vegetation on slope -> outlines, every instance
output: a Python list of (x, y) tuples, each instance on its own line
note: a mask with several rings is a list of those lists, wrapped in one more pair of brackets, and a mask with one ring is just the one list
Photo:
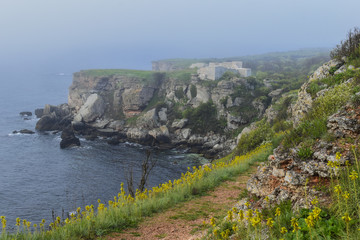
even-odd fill
[[(167, 209), (177, 203), (182, 202), (202, 194), (218, 185), (222, 182), (247, 170), (252, 163), (265, 160), (273, 148), (271, 144), (265, 144), (253, 151), (241, 156), (238, 156), (227, 162), (218, 162), (211, 165), (207, 166), (190, 169), (178, 179), (161, 184), (157, 187), (154, 187), (150, 190), (145, 189), (144, 192), (136, 191), (136, 197), (133, 198), (125, 193), (123, 186), (121, 188), (120, 193), (107, 203), (102, 203), (99, 199), (97, 209), (93, 205), (84, 207), (85, 209), (77, 208), (77, 214), (73, 214), (70, 218), (62, 219), (59, 217), (48, 226), (45, 222), (34, 224), (22, 219), (17, 219), (17, 223), (7, 223), (5, 217), (1, 217), (3, 228), (0, 239), (93, 239), (108, 233), (137, 225), (142, 218)], [(6, 230), (9, 224), (17, 226), (17, 233), (11, 233)]]
[[(347, 146), (351, 146), (350, 150), (353, 154), (351, 161), (344, 159), (340, 153), (336, 153), (336, 160), (327, 162), (331, 172), (330, 189), (324, 188), (331, 193), (331, 204), (321, 206), (316, 198), (310, 202), (305, 198), (307, 207), (294, 212), (290, 201), (284, 202), (279, 205), (266, 207), (261, 210), (257, 209), (251, 209), (239, 210), (235, 208), (229, 211), (226, 219), (210, 219), (211, 228), (206, 239), (229, 239), (230, 235), (234, 239), (360, 239), (360, 207), (359, 203), (360, 195), (360, 176), (359, 149), (355, 144), (358, 139), (340, 139)], [(296, 128), (289, 128), (282, 144), (286, 147), (303, 146), (298, 152), (300, 158), (305, 160), (311, 157), (311, 147), (318, 139), (331, 140), (327, 132), (327, 117), (341, 109), (347, 103), (352, 103), (354, 110), (360, 105), (356, 94), (360, 89), (360, 72), (357, 68), (355, 71), (350, 71), (320, 80), (316, 80), (316, 84), (327, 83), (327, 91), (315, 99), (312, 109)], [(354, 31), (358, 35), (349, 34), (347, 40), (343, 42), (346, 46), (339, 46), (331, 53), (342, 53), (338, 57), (343, 57), (343, 52), (347, 52), (345, 56), (350, 58), (348, 65), (360, 60), (360, 56), (354, 57), (360, 48), (360, 32)], [(254, 129), (247, 137), (250, 142), (259, 141)], [(351, 52), (341, 51), (347, 49), (350, 41), (354, 42), (357, 38), (356, 47)], [(305, 192), (309, 190), (305, 183)], [(265, 141), (267, 134), (262, 134)], [(237, 147), (242, 147), (244, 142)], [(353, 80), (345, 82), (351, 78)]]
[[(34, 224), (22, 219), (17, 219), (16, 223), (8, 223), (5, 217), (1, 216), (2, 230), (0, 239), (92, 239), (112, 231), (118, 231), (127, 227), (134, 226), (145, 216), (151, 216), (154, 212), (162, 211), (177, 203), (204, 193), (226, 179), (246, 170), (251, 163), (255, 161), (264, 160), (272, 150), (274, 146), (268, 141), (278, 142), (279, 136), (275, 132), (280, 131), (275, 125), (271, 126), (262, 120), (255, 129), (240, 140), (237, 153), (247, 153), (241, 156), (229, 157), (210, 166), (195, 168), (182, 175), (180, 179), (173, 180), (143, 192), (137, 191), (135, 199), (126, 194), (123, 188), (113, 200), (103, 204), (99, 199), (97, 209), (93, 206), (88, 206), (84, 209), (77, 208), (77, 213), (66, 219), (58, 218), (48, 226), (45, 222)], [(343, 197), (345, 201), (336, 201), (332, 209), (319, 208), (317, 200), (308, 204), (314, 206), (314, 210), (302, 209), (294, 214), (288, 201), (277, 206), (271, 206), (263, 211), (251, 210), (244, 212), (233, 210), (228, 212), (228, 216), (226, 221), (212, 219), (211, 224), (213, 228), (209, 236), (216, 239), (228, 239), (231, 234), (243, 238), (263, 238), (264, 233), (272, 239), (278, 239), (282, 238), (293, 239), (315, 238), (322, 239), (337, 238), (358, 239), (359, 214), (360, 210), (358, 200), (360, 196), (359, 165), (356, 160), (356, 165), (343, 168), (339, 177), (332, 182), (335, 201)], [(334, 82), (334, 88), (316, 101), (314, 109), (303, 122), (302, 131), (298, 127), (289, 130), (289, 135), (297, 136), (301, 142), (307, 138), (316, 139), (322, 136), (324, 120), (327, 116), (335, 111), (351, 98), (359, 82), (354, 80), (354, 86), (348, 87), (341, 79)], [(110, 70), (90, 70), (89, 76), (120, 75), (150, 79), (155, 75), (146, 71)], [(211, 109), (211, 103), (188, 113), (189, 118), (202, 115), (202, 107), (207, 114)], [(9, 224), (15, 225), (18, 229), (14, 234), (7, 231)], [(235, 216), (241, 220), (246, 219), (246, 221), (234, 222)], [(286, 137), (285, 143), (293, 144), (292, 138), (290, 142)], [(336, 171), (339, 165), (333, 164), (332, 168)], [(303, 129), (310, 129), (310, 135)], [(287, 105), (288, 101), (284, 100), (283, 104)], [(358, 78), (357, 72), (354, 77)]]

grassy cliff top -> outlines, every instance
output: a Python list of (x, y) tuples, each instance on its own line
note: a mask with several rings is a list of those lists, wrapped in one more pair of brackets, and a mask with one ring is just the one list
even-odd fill
[(87, 70), (83, 70), (79, 72), (82, 74), (88, 76), (94, 77), (111, 76), (115, 75), (131, 77), (143, 78), (147, 78), (151, 77), (154, 72), (152, 71), (141, 70), (121, 69), (91, 69)]
[(169, 78), (175, 79), (182, 82), (186, 83), (190, 83), (191, 75), (196, 73), (196, 69), (187, 69), (179, 70), (171, 72), (161, 72), (142, 70), (120, 69), (91, 69), (87, 70), (83, 70), (79, 72), (81, 75), (91, 77), (98, 77), (121, 76), (130, 77), (132, 78), (141, 79), (142, 81), (149, 82), (155, 81), (160, 79)]

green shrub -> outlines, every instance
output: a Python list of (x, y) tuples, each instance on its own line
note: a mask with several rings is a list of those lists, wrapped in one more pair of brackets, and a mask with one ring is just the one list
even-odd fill
[(262, 121), (258, 122), (255, 129), (251, 131), (247, 134), (243, 134), (239, 140), (236, 150), (237, 155), (238, 154), (242, 154), (252, 150), (259, 146), (265, 141), (267, 141), (271, 139), (274, 133), (273, 132), (270, 126), (266, 121), (262, 120)]
[(274, 132), (286, 131), (287, 130), (291, 128), (292, 127), (292, 123), (290, 121), (280, 120), (276, 120), (278, 121), (274, 121), (272, 128)]
[(182, 87), (178, 88), (175, 90), (175, 96), (179, 99), (183, 99), (185, 96), (184, 91)]
[(217, 111), (216, 106), (212, 103), (214, 102), (210, 101), (206, 103), (202, 103), (199, 107), (195, 108), (188, 108), (183, 114), (185, 118), (189, 119), (188, 125), (192, 130), (195, 134), (196, 133), (204, 134), (209, 132), (212, 131), (216, 133), (221, 133), (223, 132), (225, 127), (226, 127), (226, 120), (222, 119), (217, 119)]
[(196, 86), (192, 84), (190, 88), (191, 97), (194, 98), (197, 96), (197, 90)]
[(299, 158), (304, 159), (302, 160), (306, 160), (310, 158), (311, 158), (311, 157), (313, 153), (313, 152), (310, 147), (306, 146), (302, 146), (299, 150), (297, 154)]
[(228, 100), (228, 96), (224, 97), (221, 99), (220, 100), (221, 105), (225, 107), (226, 107), (227, 102)]
[(333, 74), (340, 68), (338, 66), (334, 66), (330, 68), (329, 72), (331, 75), (335, 75)]
[(314, 103), (313, 102), (313, 107), (309, 115), (311, 119), (328, 117), (330, 115), (334, 113), (341, 107), (349, 100), (350, 100), (351, 94), (351, 87), (347, 84), (341, 84), (336, 86), (328, 91), (322, 96), (318, 97)]
[(309, 140), (313, 140), (321, 138), (327, 131), (327, 125), (326, 127), (327, 122), (326, 118), (320, 118), (318, 119), (314, 119), (312, 120), (308, 119), (303, 121), (295, 128), (285, 135), (284, 141), (283, 143), (286, 148), (295, 146), (301, 142), (302, 141)]
[(306, 90), (308, 94), (309, 93), (312, 97), (313, 98), (317, 97), (316, 96), (316, 93), (320, 91), (323, 88), (318, 84), (321, 84), (317, 81), (312, 81), (309, 85)]
[(340, 59), (343, 57), (348, 57), (350, 60), (360, 58), (360, 49), (359, 51), (360, 43), (360, 30), (358, 27), (354, 27), (356, 28), (350, 30), (348, 33), (347, 38), (345, 41), (341, 41), (341, 44), (337, 45), (335, 49), (332, 50), (330, 54), (331, 58), (335, 58)]
[(351, 100), (353, 104), (357, 107), (360, 106), (360, 95), (354, 95)]

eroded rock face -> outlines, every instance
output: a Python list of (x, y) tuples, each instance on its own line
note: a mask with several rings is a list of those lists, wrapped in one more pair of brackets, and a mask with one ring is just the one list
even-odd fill
[[(307, 92), (307, 89), (312, 81), (325, 78), (329, 76), (330, 74), (329, 70), (333, 67), (341, 68), (341, 67), (344, 63), (344, 62), (337, 60), (331, 60), (320, 67), (312, 74), (307, 82), (303, 84), (298, 94), (298, 98), (296, 102), (292, 107), (291, 105), (292, 120), (295, 126), (300, 122), (302, 118), (306, 115), (311, 108), (314, 100), (311, 95)], [(321, 96), (321, 94), (325, 93), (320, 91), (317, 96), (317, 97)]]
[(105, 103), (104, 109), (102, 115), (108, 118), (119, 119), (125, 115), (125, 117), (130, 117), (138, 115), (147, 105), (153, 96), (155, 90), (159, 87), (159, 83), (153, 82), (144, 83), (141, 79), (133, 77), (113, 75), (114, 76), (90, 76), (85, 72), (82, 71), (74, 74), (73, 82), (69, 89), (69, 94), (68, 98), (69, 106), (78, 112), (84, 104), (88, 101), (89, 97), (94, 98), (93, 94), (98, 94), (98, 99), (102, 99)]
[(308, 82), (304, 84), (299, 91), (298, 96), (298, 98), (295, 104), (291, 107), (292, 115), (292, 120), (295, 127), (308, 112), (311, 108), (312, 106), (313, 100), (311, 96), (306, 90), (309, 84), (309, 82)]
[(151, 87), (138, 85), (138, 86), (130, 88), (124, 90), (122, 94), (122, 103), (124, 113), (126, 117), (131, 117), (139, 114), (147, 105), (153, 96), (155, 90), (156, 89)]
[(89, 123), (87, 122), (92, 122), (103, 115), (105, 110), (105, 102), (98, 94), (94, 93), (87, 98), (86, 102), (82, 105), (80, 109), (74, 118), (74, 121), (80, 122), (83, 121)]
[(156, 128), (160, 126), (158, 116), (156, 112), (156, 109), (151, 109), (153, 110), (150, 110), (143, 115), (138, 118), (136, 122), (137, 127), (143, 128), (146, 129), (152, 129)]
[(172, 128), (177, 129), (181, 129), (185, 127), (188, 122), (188, 119), (175, 119), (172, 124), (172, 126), (171, 124)]
[(66, 104), (62, 104), (58, 106), (55, 106), (47, 104), (46, 103), (43, 113), (42, 117), (40, 118), (36, 124), (36, 125), (35, 129), (39, 131), (48, 131), (61, 130), (71, 124), (72, 118), (71, 112), (68, 105)]

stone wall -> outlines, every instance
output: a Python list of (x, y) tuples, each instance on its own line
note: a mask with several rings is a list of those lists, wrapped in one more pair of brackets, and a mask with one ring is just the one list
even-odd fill
[(212, 80), (217, 80), (221, 78), (225, 72), (232, 72), (236, 74), (239, 74), (244, 77), (247, 77), (251, 75), (251, 69), (247, 68), (242, 68), (242, 62), (238, 61), (233, 61), (233, 62), (211, 63), (202, 67), (198, 66), (202, 66), (199, 64), (193, 64), (192, 67), (198, 67), (198, 71), (199, 77), (199, 78), (203, 80), (207, 79)]

